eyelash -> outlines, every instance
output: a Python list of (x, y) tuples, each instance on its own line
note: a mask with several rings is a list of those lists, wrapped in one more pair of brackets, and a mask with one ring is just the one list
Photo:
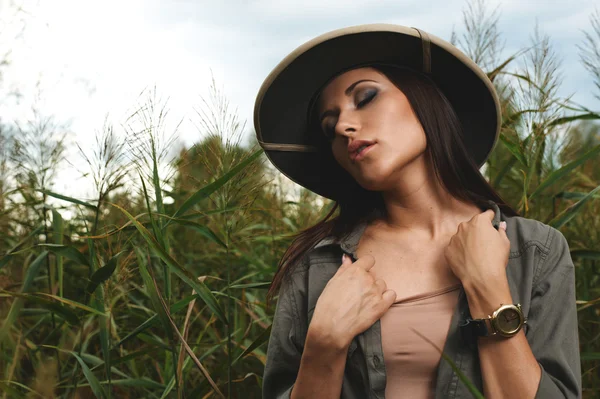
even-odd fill
[(368, 90), (365, 92), (366, 97), (356, 105), (359, 109), (374, 99), (377, 94), (377, 90)]
[[(378, 93), (378, 91), (374, 89), (370, 89), (365, 91), (365, 98), (357, 103), (356, 107), (359, 109), (365, 106), (375, 98)], [(326, 125), (324, 129), (322, 129), (326, 137), (331, 141), (335, 138), (335, 133), (334, 131), (335, 125), (331, 126)]]

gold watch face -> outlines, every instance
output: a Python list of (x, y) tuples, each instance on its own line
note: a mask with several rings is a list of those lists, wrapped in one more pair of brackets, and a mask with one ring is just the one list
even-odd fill
[(516, 308), (508, 307), (501, 310), (497, 316), (496, 320), (496, 324), (501, 333), (510, 334), (518, 331), (522, 323), (520, 314)]

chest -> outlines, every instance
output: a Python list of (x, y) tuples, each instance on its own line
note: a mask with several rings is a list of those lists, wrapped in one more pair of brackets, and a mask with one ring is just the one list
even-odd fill
[(376, 279), (381, 279), (385, 281), (388, 289), (393, 289), (397, 295), (397, 300), (426, 292), (433, 291), (460, 283), (459, 279), (454, 275), (444, 255), (444, 251), (447, 245), (446, 240), (441, 240), (437, 242), (421, 243), (415, 243), (404, 237), (390, 237), (376, 239), (366, 236), (358, 245), (356, 253), (359, 258), (367, 254), (372, 255), (376, 261), (374, 266), (370, 271)]

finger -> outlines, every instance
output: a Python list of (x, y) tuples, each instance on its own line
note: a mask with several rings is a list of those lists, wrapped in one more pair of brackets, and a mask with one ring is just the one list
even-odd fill
[(376, 279), (374, 283), (376, 286), (378, 290), (378, 293), (382, 294), (386, 291), (387, 287), (387, 286), (384, 280), (380, 279)]
[(366, 255), (358, 259), (355, 263), (356, 265), (361, 267), (362, 268), (366, 271), (368, 271), (374, 266), (375, 262), (375, 258), (371, 255)]
[(489, 218), (490, 222), (491, 221), (493, 220), (495, 215), (495, 211), (492, 209), (488, 209), (482, 214)]
[(336, 273), (337, 274), (339, 274), (348, 268), (348, 266), (352, 265), (352, 261), (351, 257), (344, 253), (342, 256), (342, 262)]
[(353, 263), (351, 257), (344, 253), (342, 256), (342, 266), (347, 266), (352, 264)]
[(395, 291), (390, 289), (383, 292), (382, 296), (383, 300), (383, 304), (386, 310), (395, 302), (397, 296)]
[(507, 236), (506, 229), (506, 223), (504, 220), (502, 223), (501, 221), (498, 230), (501, 235), (504, 239), (509, 240)]

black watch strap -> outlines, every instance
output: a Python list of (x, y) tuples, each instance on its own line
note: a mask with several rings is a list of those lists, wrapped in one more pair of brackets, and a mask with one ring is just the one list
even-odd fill
[(473, 342), (479, 337), (486, 337), (491, 335), (493, 333), (489, 329), (485, 319), (476, 319), (468, 318), (460, 323), (460, 329), (464, 339), (468, 342)]

